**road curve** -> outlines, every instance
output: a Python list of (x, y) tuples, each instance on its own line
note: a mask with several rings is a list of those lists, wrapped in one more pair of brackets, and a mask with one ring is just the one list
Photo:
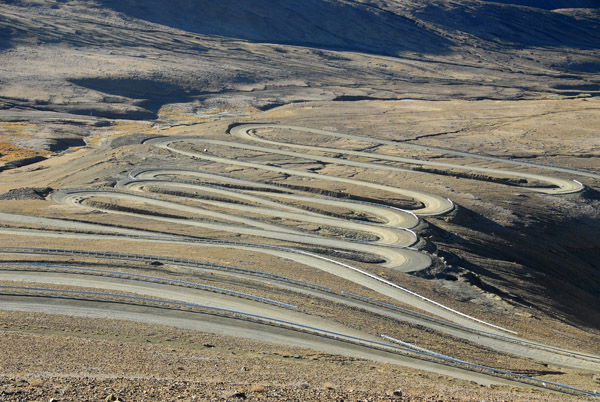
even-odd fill
[[(263, 195), (271, 193), (271, 197), (288, 200), (319, 204), (349, 209), (357, 212), (375, 216), (383, 221), (389, 226), (407, 229), (415, 227), (419, 222), (418, 217), (412, 212), (393, 207), (348, 199), (342, 200), (336, 198), (323, 196), (317, 197), (300, 195), (283, 191), (282, 187), (235, 178), (222, 174), (212, 172), (178, 168), (137, 168), (129, 173), (129, 178), (136, 180), (151, 179), (155, 180), (166, 179), (172, 176), (185, 176), (202, 180), (216, 180), (230, 185), (245, 186), (251, 187), (252, 189), (229, 191), (228, 196), (238, 197), (243, 200), (243, 194), (254, 194)], [(285, 204), (277, 203), (272, 205), (281, 208), (286, 208)], [(204, 189), (219, 189), (218, 185), (210, 187), (204, 185)], [(200, 187), (202, 181), (192, 183)], [(176, 181), (170, 179), (170, 183), (177, 185)], [(308, 210), (301, 210), (305, 213), (310, 214)], [(263, 197), (263, 202), (268, 201)]]
[[(419, 325), (464, 339), (471, 342), (499, 351), (543, 361), (555, 365), (593, 371), (600, 370), (600, 357), (532, 342), (514, 336), (498, 334), (456, 324), (417, 312), (396, 307), (347, 293), (339, 293), (304, 282), (295, 282), (282, 277), (258, 275), (258, 272), (232, 267), (205, 265), (200, 262), (182, 260), (178, 263), (172, 260), (151, 256), (119, 255), (106, 255), (102, 253), (87, 253), (83, 251), (73, 251), (73, 255), (89, 255), (104, 259), (122, 260), (162, 261), (169, 264), (174, 264), (209, 272), (215, 272), (260, 282), (302, 293), (310, 297), (314, 296), (397, 320)], [(199, 286), (203, 288), (197, 291), (224, 293), (231, 297), (251, 298), (258, 302), (282, 306), (280, 302), (238, 293), (201, 285), (153, 276), (137, 275), (127, 272), (75, 266), (26, 262), (0, 262), (0, 270), (7, 274), (6, 279), (27, 282), (36, 282), (40, 279), (51, 274), (58, 278), (43, 282), (48, 283), (100, 287), (104, 277), (100, 281), (89, 279), (85, 282), (72, 282), (56, 276), (62, 273), (77, 274), (81, 278), (103, 277), (107, 275), (119, 278), (123, 277), (143, 282), (161, 281), (173, 286)], [(110, 281), (106, 289), (128, 291), (150, 296), (158, 293), (142, 288), (140, 292), (131, 287), (112, 287)], [(3, 252), (22, 254), (54, 253), (52, 250), (35, 250), (6, 248)], [(235, 309), (239, 311), (256, 312), (234, 304), (225, 305), (221, 304), (216, 307)], [(193, 302), (193, 300), (179, 298), (179, 293), (163, 294), (162, 297), (169, 297), (175, 300)], [(69, 250), (55, 250), (60, 255), (69, 255)], [(201, 303), (211, 305), (212, 301), (208, 300)], [(285, 309), (293, 306), (283, 305)], [(263, 310), (262, 315), (267, 315)]]
[(67, 286), (94, 288), (114, 293), (131, 293), (142, 296), (203, 305), (213, 308), (234, 310), (246, 314), (254, 314), (272, 318), (278, 320), (294, 322), (300, 325), (318, 327), (325, 330), (376, 341), (379, 337), (322, 318), (272, 304), (268, 304), (253, 300), (237, 297), (231, 294), (216, 293), (210, 290), (177, 286), (169, 284), (141, 281), (134, 278), (116, 278), (59, 272), (45, 272), (11, 271), (5, 268), (2, 272), (2, 280), (33, 284), (40, 283)]
[[(259, 340), (311, 348), (337, 354), (345, 355), (398, 364), (444, 374), (485, 384), (500, 384), (516, 386), (530, 385), (578, 395), (597, 396), (595, 392), (579, 389), (562, 384), (538, 379), (470, 363), (430, 352), (417, 350), (387, 343), (287, 321), (283, 321), (254, 314), (247, 314), (190, 303), (173, 302), (168, 300), (101, 292), (93, 292), (61, 289), (0, 286), (0, 299), (7, 310), (28, 311), (65, 314), (78, 316), (77, 310), (83, 312), (85, 316), (97, 316), (91, 311), (100, 305), (110, 303), (102, 310), (111, 310), (109, 315), (102, 318), (123, 319), (118, 313), (123, 311), (123, 302), (118, 301), (123, 298), (126, 305), (125, 311), (135, 311), (138, 316), (134, 321), (151, 322), (178, 327), (172, 320), (185, 316), (194, 316), (197, 322), (208, 324), (208, 328), (197, 326), (193, 329), (228, 335), (242, 332), (244, 337), (254, 339), (250, 334), (258, 326), (263, 326)], [(157, 322), (143, 316), (143, 312), (152, 311), (159, 306), (163, 313), (165, 309), (170, 310), (165, 320)], [(43, 293), (53, 296), (44, 303), (35, 302), (40, 298), (35, 294)], [(278, 339), (283, 333), (287, 334), (285, 341)], [(97, 299), (99, 297), (110, 298), (110, 300)], [(23, 290), (34, 294), (22, 294)], [(60, 310), (56, 311), (55, 306), (60, 306)], [(215, 331), (219, 326), (222, 332)], [(341, 345), (346, 347), (340, 350)]]
[[(412, 199), (424, 205), (411, 211), (417, 215), (423, 216), (440, 215), (451, 211), (454, 207), (453, 203), (448, 199), (434, 195), (365, 181), (321, 174), (257, 163), (247, 162), (209, 155), (205, 153), (182, 150), (174, 145), (179, 142), (222, 145), (236, 148), (256, 150), (268, 153), (284, 154), (284, 151), (275, 150), (264, 147), (255, 147), (250, 145), (216, 140), (211, 140), (194, 137), (161, 137), (149, 139), (143, 143), (152, 145), (195, 158), (220, 163), (268, 171), (300, 177), (306, 177), (353, 185), (387, 192)], [(321, 161), (326, 161), (321, 157), (309, 154), (304, 154), (293, 152), (285, 153), (286, 154)], [(362, 162), (361, 167), (376, 168), (374, 164)], [(334, 159), (338, 164), (341, 160)]]
[[(244, 213), (248, 213), (298, 221), (341, 228), (359, 233), (368, 233), (379, 238), (373, 244), (383, 244), (407, 247), (414, 245), (418, 239), (414, 232), (393, 227), (331, 217), (282, 204), (264, 198), (214, 187), (209, 187), (188, 183), (179, 183), (171, 180), (147, 179), (122, 180), (116, 184), (115, 188), (132, 191), (145, 192), (144, 188), (148, 186), (185, 190), (200, 191), (210, 194), (255, 203), (261, 206), (206, 199), (192, 198), (195, 204), (211, 206), (231, 211), (232, 216), (237, 216), (240, 222), (255, 224), (256, 220), (243, 219)], [(178, 196), (182, 199), (187, 197)]]
[[(219, 157), (206, 152), (196, 152), (180, 148), (181, 143), (214, 145), (380, 171), (406, 171), (392, 163), (400, 163), (507, 176), (544, 182), (554, 187), (526, 188), (548, 194), (566, 194), (580, 191), (583, 187), (580, 182), (527, 173), (452, 164), (365, 152), (285, 143), (260, 138), (257, 133), (263, 129), (279, 129), (308, 132), (312, 134), (441, 152), (439, 149), (307, 128), (266, 124), (253, 124), (233, 127), (229, 133), (240, 142), (224, 141), (194, 137), (155, 137), (143, 142), (184, 155), (217, 163), (360, 186), (409, 198), (422, 205), (409, 212), (381, 205), (302, 195), (273, 185), (193, 169), (152, 167), (135, 169), (113, 189), (63, 189), (53, 193), (52, 200), (68, 205), (89, 208), (84, 202), (98, 198), (137, 203), (174, 212), (164, 216), (93, 206), (96, 210), (217, 231), (225, 231), (315, 248), (326, 248), (378, 256), (386, 267), (405, 272), (417, 271), (432, 264), (428, 256), (411, 248), (419, 239), (412, 230), (418, 223), (418, 216), (447, 214), (455, 205), (443, 197), (371, 182)], [(337, 276), (356, 283), (399, 302), (413, 306), (432, 315), (405, 314), (371, 303), (338, 295), (320, 294), (338, 303), (361, 308), (392, 318), (420, 324), (501, 351), (538, 359), (562, 366), (595, 370), (600, 368), (600, 358), (541, 345), (519, 338), (514, 332), (466, 315), (373, 274), (324, 256), (305, 251), (299, 248), (195, 238), (56, 219), (30, 217), (0, 213), (0, 220), (14, 224), (48, 226), (44, 230), (0, 227), (0, 234), (19, 236), (58, 237), (82, 240), (116, 240), (133, 244), (141, 242), (250, 250), (287, 259)], [(231, 309), (248, 314), (258, 314), (274, 320), (291, 321), (296, 324), (375, 341), (379, 338), (334, 322), (275, 305), (197, 289), (173, 289), (171, 285), (141, 283), (135, 279), (86, 277), (82, 273), (10, 271), (8, 267), (2, 271), (2, 279), (17, 282), (40, 282), (65, 286), (98, 287), (115, 292), (126, 292), (189, 303), (196, 303), (219, 309)], [(375, 239), (370, 241), (317, 235), (288, 226), (273, 223), (273, 219), (294, 221), (339, 228), (347, 232), (366, 233)], [(378, 218), (382, 223), (346, 219), (300, 208), (289, 203), (331, 206)], [(170, 201), (148, 193), (157, 188), (186, 193), (204, 193), (206, 197), (194, 198), (179, 195), (178, 201)], [(505, 162), (501, 159), (443, 150), (452, 155)], [(15, 308), (45, 310), (41, 305), (24, 301)], [(328, 341), (319, 340), (309, 344), (312, 349), (326, 348)], [(436, 368), (431, 370), (456, 376), (456, 369)], [(258, 339), (263, 340), (274, 335), (264, 328)], [(174, 181), (173, 176), (193, 178), (192, 182)], [(71, 305), (66, 309), (77, 315), (79, 306)], [(128, 315), (116, 309), (113, 318)], [(353, 356), (361, 355), (358, 348), (350, 349)], [(405, 358), (418, 367), (425, 368), (413, 359)], [(92, 233), (69, 232), (68, 230), (88, 231)], [(358, 156), (362, 161), (345, 158)], [(183, 219), (190, 216), (204, 220)], [(293, 342), (307, 342), (298, 337)], [(345, 157), (325, 156), (329, 153)], [(266, 220), (255, 216), (269, 216)]]
[(176, 311), (148, 306), (122, 305), (112, 302), (73, 300), (66, 302), (57, 298), (6, 296), (0, 295), (3, 310), (42, 312), (52, 314), (65, 314), (74, 316), (108, 318), (170, 326), (218, 334), (239, 336), (263, 342), (276, 343), (312, 349), (334, 354), (395, 364), (436, 373), (443, 375), (475, 381), (481, 385), (497, 384), (523, 387), (523, 383), (516, 382), (511, 380), (419, 359), (409, 356), (350, 343), (346, 341), (327, 338), (278, 327), (236, 319), (194, 312)]
[[(317, 129), (291, 126), (268, 124), (248, 124), (233, 127), (230, 131), (231, 135), (237, 138), (254, 141), (263, 144), (274, 146), (325, 152), (341, 153), (338, 149), (292, 144), (266, 140), (252, 134), (255, 130), (266, 129), (280, 129), (304, 132), (325, 136), (350, 139), (370, 142), (382, 145), (392, 145), (396, 147), (404, 147), (421, 150), (440, 152), (446, 154), (479, 159), (495, 162), (508, 163), (504, 159), (451, 150), (367, 137), (340, 133)], [(499, 169), (494, 169), (437, 162), (428, 160), (397, 157), (369, 152), (344, 150), (342, 154), (373, 158), (382, 160), (457, 170), (490, 174), (497, 174), (545, 182), (557, 188), (543, 188), (527, 187), (528, 190), (549, 194), (568, 194), (581, 191), (584, 187), (580, 182), (547, 176)], [(557, 168), (514, 161), (510, 161), (511, 164), (528, 167), (535, 167), (574, 174), (580, 174), (583, 172), (561, 168)], [(338, 163), (361, 167), (362, 163), (344, 160), (340, 161), (337, 158), (318, 159), (331, 162), (337, 159)], [(393, 170), (394, 168), (381, 164), (367, 163), (378, 169)], [(302, 157), (315, 159), (314, 155), (302, 153)], [(279, 153), (282, 151), (270, 151)]]
[(28, 237), (43, 237), (88, 240), (114, 240), (122, 242), (129, 242), (133, 246), (138, 242), (165, 244), (175, 244), (199, 247), (214, 247), (230, 249), (247, 250), (279, 257), (314, 268), (356, 283), (397, 301), (406, 304), (464, 326), (500, 334), (513, 332), (462, 313), (435, 301), (422, 296), (403, 287), (371, 274), (348, 265), (319, 255), (285, 247), (227, 241), (220, 241), (196, 239), (177, 239), (167, 240), (159, 238), (128, 237), (111, 234), (70, 233), (61, 231), (5, 228), (0, 228), (0, 234)]
[[(69, 205), (81, 205), (84, 201), (95, 198), (109, 198), (115, 200), (141, 202), (150, 205), (170, 209), (177, 213), (186, 213), (230, 222), (232, 223), (197, 221), (188, 219), (153, 215), (112, 209), (95, 206), (90, 208), (121, 215), (140, 217), (157, 221), (197, 227), (218, 231), (225, 231), (252, 236), (267, 238), (318, 247), (323, 247), (369, 254), (377, 256), (385, 260), (384, 266), (404, 272), (416, 271), (428, 267), (432, 261), (425, 254), (403, 247), (399, 244), (367, 243), (330, 238), (308, 234), (287, 228), (243, 217), (182, 204), (113, 190), (92, 190), (64, 189), (53, 193), (52, 197), (54, 201)], [(389, 233), (385, 231), (378, 231), (383, 235)]]

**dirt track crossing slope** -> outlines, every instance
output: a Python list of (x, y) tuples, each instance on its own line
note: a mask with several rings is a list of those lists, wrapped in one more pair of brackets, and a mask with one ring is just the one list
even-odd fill
[[(545, 187), (526, 187), (531, 191), (560, 195), (581, 191), (584, 187), (577, 181), (524, 172), (399, 157), (375, 153), (287, 143), (260, 138), (260, 130), (298, 131), (317, 136), (332, 137), (432, 151), (426, 147), (315, 129), (267, 124), (237, 125), (230, 130), (231, 138), (238, 142), (187, 136), (150, 138), (143, 143), (184, 156), (222, 165), (345, 184), (389, 193), (412, 200), (416, 207), (410, 211), (370, 202), (306, 194), (256, 180), (178, 166), (136, 168), (110, 188), (66, 188), (53, 192), (52, 200), (69, 208), (93, 211), (167, 225), (201, 229), (205, 233), (222, 233), (247, 236), (253, 241), (236, 241), (171, 234), (164, 232), (15, 214), (1, 213), (0, 219), (10, 225), (0, 228), (0, 234), (24, 238), (76, 239), (80, 241), (111, 241), (134, 245), (140, 243), (252, 251), (300, 264), (346, 280), (426, 313), (398, 309), (361, 296), (334, 292), (298, 284), (283, 283), (277, 279), (264, 277), (259, 280), (265, 285), (292, 289), (307, 295), (313, 294), (349, 308), (359, 308), (393, 319), (417, 324), (499, 351), (550, 362), (559, 366), (588, 370), (600, 370), (600, 357), (561, 349), (522, 339), (511, 329), (467, 315), (374, 274), (355, 267), (328, 254), (332, 250), (371, 260), (372, 264), (403, 272), (419, 271), (430, 266), (432, 258), (418, 248), (422, 243), (415, 231), (420, 217), (446, 214), (455, 207), (451, 200), (436, 195), (379, 183), (228, 157), (194, 150), (194, 146), (213, 146), (376, 171), (406, 171), (405, 164), (511, 177), (545, 183)], [(97, 316), (100, 310), (89, 300), (70, 303), (56, 296), (48, 305), (39, 302), (44, 295), (26, 296), (22, 294), (42, 283), (59, 287), (90, 288), (113, 294), (128, 293), (144, 298), (154, 298), (259, 316), (274, 322), (280, 321), (376, 343), (381, 341), (378, 336), (305, 312), (297, 311), (284, 300), (261, 299), (253, 294), (198, 286), (194, 288), (180, 287), (164, 278), (154, 278), (150, 283), (138, 276), (104, 270), (102, 278), (83, 267), (78, 271), (72, 267), (23, 265), (0, 264), (3, 281), (28, 285), (15, 288), (5, 287), (3, 308), (14, 310), (56, 312), (60, 304), (62, 313)], [(438, 364), (366, 350), (363, 345), (345, 345), (333, 348), (340, 353), (395, 362), (485, 383), (512, 383), (489, 374), (476, 373)], [(257, 327), (242, 336), (330, 350), (332, 339), (314, 334), (275, 335), (281, 327), (252, 323)], [(110, 310), (110, 317), (151, 322), (155, 319), (148, 306), (141, 315), (135, 315), (118, 306)], [(170, 325), (208, 330), (209, 324), (192, 324), (190, 317), (178, 318), (162, 311)], [(235, 336), (240, 336), (239, 321), (223, 322), (218, 331)], [(333, 236), (305, 229), (303, 225), (331, 229)], [(349, 219), (341, 213), (325, 212), (328, 208), (346, 211), (362, 219)], [(498, 158), (467, 155), (472, 158), (498, 162)], [(455, 156), (468, 157), (464, 153), (435, 149)], [(240, 270), (235, 273), (239, 279), (252, 274)], [(67, 254), (78, 256), (77, 250), (66, 250)]]

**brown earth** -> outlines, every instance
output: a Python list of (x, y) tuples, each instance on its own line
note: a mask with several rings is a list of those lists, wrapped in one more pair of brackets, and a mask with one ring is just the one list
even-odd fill
[[(241, 337), (237, 320), (195, 307), (174, 307), (169, 303), (193, 300), (268, 312), (371, 339), (385, 334), (433, 352), (590, 391), (599, 388), (600, 302), (600, 192), (599, 11), (588, 2), (528, 1), (283, 1), (281, 7), (260, 7), (240, 2), (136, 1), (52, 1), (22, 0), (0, 3), (0, 226), (0, 247), (45, 248), (145, 255), (153, 258), (121, 260), (100, 255), (19, 253), (3, 248), (0, 257), (0, 399), (14, 401), (91, 400), (528, 401), (585, 399), (537, 387), (474, 374), (452, 365), (430, 370), (413, 368), (421, 360), (382, 356), (350, 343), (345, 350), (326, 337), (294, 331), (283, 339), (273, 323)], [(392, 189), (406, 189), (453, 201), (453, 211), (421, 217), (414, 229), (419, 257), (431, 259), (430, 266), (407, 274), (381, 262), (385, 259), (367, 247), (390, 215), (332, 201), (367, 201), (419, 212), (428, 199), (401, 195)], [(455, 314), (409, 298), (320, 260), (260, 247), (287, 247), (347, 264), (468, 315), (518, 333), (523, 339), (575, 352), (556, 352), (520, 345), (507, 350), (465, 330), (454, 331), (346, 297), (345, 291), (433, 317), (458, 321)], [(68, 204), (53, 196), (68, 188), (111, 190), (140, 168), (200, 170), (211, 178), (199, 178), (184, 172), (164, 174), (166, 181), (184, 181), (198, 187), (184, 189), (156, 182), (126, 193), (175, 203), (175, 209), (135, 199), (117, 199), (106, 193)], [(249, 123), (263, 123), (325, 130), (364, 138), (339, 138), (274, 127), (253, 132), (259, 138), (277, 142), (256, 151), (242, 147), (260, 143), (230, 136), (232, 126)], [(585, 190), (563, 195), (543, 193), (554, 186), (542, 180), (521, 178), (520, 172), (580, 181)], [(215, 316), (231, 325), (188, 329), (176, 319), (185, 316), (209, 323)], [(172, 281), (185, 281), (250, 294), (251, 299), (177, 284)], [(389, 160), (389, 156), (459, 165), (445, 168)], [(171, 150), (143, 142), (154, 137), (180, 138)], [(336, 226), (331, 219), (367, 225), (368, 231)], [(160, 291), (164, 301), (142, 301), (130, 298)], [(257, 296), (297, 306), (297, 310), (255, 301)], [(285, 144), (335, 148), (336, 152), (289, 147)], [(509, 173), (467, 171), (459, 166), (505, 170)], [(160, 258), (192, 259), (202, 265), (188, 265)], [(311, 242), (286, 240), (290, 231)], [(283, 173), (278, 167), (321, 176)], [(302, 152), (306, 155), (274, 154), (272, 150)], [(198, 138), (222, 143), (197, 143)]]

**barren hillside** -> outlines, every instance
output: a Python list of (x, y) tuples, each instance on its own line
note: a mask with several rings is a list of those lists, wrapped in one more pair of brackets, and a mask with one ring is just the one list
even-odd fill
[(289, 400), (519, 401), (597, 399), (600, 385), (600, 139), (600, 6), (597, 1), (473, 0), (140, 1), (14, 0), (0, 3), (0, 355), (0, 400)]

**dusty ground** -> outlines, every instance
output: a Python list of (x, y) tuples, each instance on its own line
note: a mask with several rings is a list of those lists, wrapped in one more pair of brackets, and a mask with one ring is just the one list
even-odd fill
[[(474, 374), (454, 366), (422, 366), (345, 341), (249, 321), (246, 337), (239, 337), (239, 320), (227, 314), (207, 314), (204, 307), (173, 308), (172, 302), (201, 302), (279, 317), (377, 340), (382, 333), (429, 350), (487, 366), (589, 390), (600, 389), (600, 315), (598, 311), (600, 282), (600, 183), (598, 13), (588, 2), (545, 2), (541, 8), (517, 7), (513, 4), (542, 5), (535, 1), (393, 1), (285, 2), (285, 7), (249, 7), (244, 2), (212, 3), (196, 9), (183, 0), (172, 3), (98, 0), (93, 2), (25, 0), (0, 4), (0, 255), (0, 297), (12, 310), (0, 309), (0, 400), (293, 400), (518, 401), (571, 400), (584, 397), (552, 393), (545, 389)], [(439, 318), (512, 337), (516, 335), (464, 317), (382, 283), (387, 281), (477, 319), (514, 331), (537, 347), (432, 322)], [(17, 253), (5, 247), (44, 248), (147, 255), (151, 258), (120, 260), (102, 255)], [(161, 180), (123, 189), (123, 180), (141, 168), (202, 170), (202, 178), (181, 170), (160, 175)], [(539, 176), (581, 181), (585, 190), (561, 195), (549, 194), (557, 188)], [(242, 139), (230, 135), (232, 126), (250, 123), (273, 124)], [(63, 189), (103, 190), (83, 200), (56, 197)], [(408, 314), (350, 297), (344, 291), (416, 312)], [(391, 262), (387, 251), (409, 245), (419, 250)], [(275, 127), (294, 126), (357, 136), (345, 138)], [(413, 244), (407, 231), (395, 237), (391, 219), (416, 232)], [(339, 262), (378, 277), (374, 279), (340, 267)], [(131, 299), (143, 295), (163, 296), (159, 302)], [(457, 165), (452, 168), (419, 164), (419, 160)], [(170, 149), (156, 137), (180, 139)], [(167, 257), (194, 260), (194, 264), (163, 260)], [(297, 310), (272, 304), (272, 300), (294, 305)], [(389, 206), (416, 212), (417, 219)], [(365, 201), (386, 206), (368, 210)], [(226, 290), (198, 290), (197, 284)], [(126, 192), (129, 198), (115, 198), (114, 191)]]
[[(279, 400), (283, 399), (328, 401), (332, 400), (449, 401), (509, 400), (516, 401), (567, 400), (571, 398), (532, 389), (528, 392), (504, 387), (483, 387), (472, 383), (403, 368), (306, 350), (246, 341), (242, 344), (233, 339), (163, 327), (96, 319), (73, 319), (57, 316), (43, 316), (25, 313), (19, 318), (3, 313), (0, 323), (3, 348), (19, 343), (19, 349), (3, 350), (10, 358), (3, 361), (3, 376), (0, 390), (4, 400), (47, 400), (53, 398), (68, 400), (75, 398), (86, 400), (104, 399), (112, 395), (127, 400)], [(30, 358), (32, 349), (37, 351), (35, 360)], [(401, 398), (392, 393), (402, 389)], [(84, 356), (72, 353), (87, 350)]]
[[(352, 169), (352, 176), (367, 181), (378, 181), (451, 197), (460, 207), (447, 216), (426, 218), (417, 231), (425, 240), (425, 248), (436, 264), (430, 269), (410, 276), (351, 259), (343, 260), (468, 314), (516, 330), (523, 337), (559, 347), (597, 354), (596, 312), (586, 313), (570, 289), (576, 286), (577, 273), (540, 283), (540, 278), (548, 277), (546, 260), (529, 261), (506, 251), (502, 254), (492, 251), (499, 240), (508, 245), (523, 237), (512, 235), (527, 226), (534, 230), (546, 220), (548, 205), (565, 208), (565, 216), (558, 219), (569, 234), (569, 221), (590, 217), (587, 230), (596, 231), (594, 206), (596, 202), (587, 192), (569, 196), (549, 196), (495, 182), (459, 179), (448, 175), (408, 171), (379, 176), (363, 169)], [(482, 154), (494, 155), (493, 144), (476, 134), (500, 125), (537, 126), (537, 130), (528, 142), (537, 148), (529, 150), (546, 164), (559, 164), (552, 158), (560, 151), (550, 139), (572, 123), (559, 117), (574, 112), (587, 116), (572, 139), (590, 154), (598, 152), (593, 129), (598, 112), (595, 101), (570, 101), (494, 102), (494, 117), (484, 103), (454, 102), (441, 103), (411, 102), (311, 103), (279, 108), (238, 121), (265, 121), (312, 127), (385, 139), (397, 134), (397, 140), (413, 140), (412, 132), (432, 133), (430, 146), (449, 147), (459, 133), (443, 134), (446, 123), (463, 129), (470, 142), (459, 142), (453, 149), (469, 151), (481, 146)], [(192, 398), (197, 387), (205, 389), (198, 398), (224, 398), (243, 388), (249, 398), (275, 398), (274, 393), (292, 398), (394, 399), (391, 379), (349, 388), (346, 371), (336, 370), (328, 385), (295, 386), (295, 375), (272, 386), (278, 377), (271, 368), (259, 376), (237, 382), (207, 385), (204, 374), (194, 372), (175, 378), (138, 373), (128, 366), (125, 375), (110, 369), (87, 380), (82, 377), (64, 378), (35, 369), (22, 373), (6, 365), (5, 392), (22, 391), (42, 399), (49, 395), (50, 388), (17, 381), (42, 376), (41, 381), (65, 392), (65, 399), (76, 388), (90, 389), (90, 398), (98, 397), (93, 388), (132, 399), (140, 398), (136, 392), (174, 388), (184, 398)], [(560, 367), (504, 354), (438, 332), (396, 322), (391, 330), (389, 321), (297, 293), (220, 275), (201, 275), (175, 267), (148, 271), (144, 266), (125, 265), (110, 268), (197, 281), (291, 303), (312, 315), (375, 334), (384, 333), (441, 353), (454, 351), (454, 355), (478, 363), (594, 390), (597, 380), (592, 373)], [(45, 185), (54, 188), (110, 185), (136, 166), (177, 166), (187, 158), (139, 143), (140, 134), (128, 135), (116, 130), (114, 135), (89, 147), (32, 165), (7, 171), (9, 179), (2, 182), (4, 190)], [(306, 266), (255, 252), (134, 242), (136, 254), (174, 256), (257, 269), (378, 299), (402, 306), (398, 301)], [(144, 217), (145, 210), (177, 217), (185, 214), (150, 206), (98, 198), (96, 207), (124, 208), (143, 215), (126, 219), (109, 211), (97, 212), (43, 200), (2, 200), (4, 212), (59, 218), (198, 237), (231, 240), (231, 233), (187, 227), (176, 222), (158, 224)], [(457, 396), (453, 382), (441, 384), (439, 376), (425, 374), (421, 378), (427, 388), (437, 382), (438, 391), (410, 393), (408, 385), (397, 385), (405, 390), (405, 400), (476, 400), (482, 395), (491, 395), (498, 400), (535, 400), (535, 395), (505, 394), (476, 387)], [(100, 239), (74, 243), (69, 239), (29, 236), (3, 236), (3, 246), (70, 248), (132, 252), (131, 244)], [(214, 122), (163, 130), (149, 129), (147, 133), (224, 139), (229, 118)], [(6, 313), (8, 336), (24, 336), (23, 341), (72, 342), (54, 331), (61, 327), (51, 326), (43, 330), (18, 330), (21, 317)], [(264, 183), (306, 186), (305, 180), (261, 172), (255, 169), (225, 169), (233, 175)], [(367, 192), (352, 186), (333, 187), (325, 181), (312, 181), (310, 186), (392, 202), (406, 202), (391, 194)], [(263, 133), (263, 138), (296, 143), (311, 143), (308, 135), (275, 130)], [(474, 216), (483, 216), (499, 230), (500, 237), (475, 235), (479, 224)], [(263, 220), (327, 237), (345, 235), (318, 231), (300, 222)], [(421, 151), (414, 155), (399, 146), (382, 146), (377, 153), (425, 158), (432, 152)], [(66, 261), (60, 257), (5, 256), (5, 261)], [(368, 145), (328, 140), (318, 145), (359, 150)], [(581, 238), (562, 235), (551, 240), (568, 251)], [(328, 175), (346, 175), (342, 167), (309, 165)], [(250, 161), (266, 160), (264, 155), (251, 152), (235, 152), (238, 158)], [(319, 363), (311, 362), (298, 371), (320, 378)], [(596, 170), (592, 158), (576, 158), (578, 169)], [(499, 130), (493, 139), (496, 144), (511, 144), (514, 134), (508, 130), (505, 139)], [(220, 163), (198, 162), (198, 169), (221, 172)], [(226, 338), (243, 354), (251, 353), (246, 342)], [(210, 147), (210, 155), (232, 156), (226, 146)], [(98, 348), (109, 350), (115, 345), (84, 335), (85, 342), (100, 342)], [(271, 162), (303, 169), (304, 164), (289, 163), (279, 155)], [(234, 236), (236, 241), (265, 242), (263, 237)], [(538, 121), (539, 109), (548, 108), (554, 118)], [(482, 163), (454, 156), (445, 160), (460, 164)], [(527, 238), (535, 250), (545, 246), (547, 240)], [(40, 226), (34, 222), (5, 226), (26, 229)], [(94, 261), (77, 258), (66, 263), (87, 266)], [(593, 176), (579, 179), (592, 188), (598, 185)], [(461, 245), (477, 237), (477, 248), (463, 249)], [(344, 216), (351, 211), (329, 208), (328, 213)], [(578, 242), (578, 249), (588, 247), (592, 254), (597, 245)], [(183, 202), (177, 196), (162, 193), (159, 198)], [(568, 269), (573, 254), (566, 254), (562, 269)], [(476, 129), (469, 128), (466, 121), (483, 121)], [(131, 340), (126, 345), (136, 350), (139, 341)], [(90, 367), (70, 370), (85, 372), (98, 365), (90, 363)], [(593, 294), (576, 293), (579, 298), (593, 298)], [(118, 337), (128, 330), (119, 323)], [(98, 260), (95, 265), (105, 270), (106, 263)], [(499, 146), (505, 157), (511, 149)], [(445, 116), (461, 116), (448, 123)], [(590, 289), (596, 278), (588, 275)], [(347, 372), (358, 369), (352, 361)], [(323, 209), (313, 202), (313, 211)], [(540, 292), (530, 292), (535, 283)], [(184, 201), (189, 206), (203, 203)], [(291, 243), (269, 242), (294, 247)], [(194, 196), (204, 199), (202, 190)], [(562, 293), (550, 293), (559, 286)], [(229, 378), (227, 372), (214, 375)], [(175, 363), (163, 362), (165, 369)], [(253, 212), (247, 217), (262, 218)], [(553, 255), (554, 264), (562, 260)], [(67, 320), (55, 316), (50, 320)], [(577, 308), (581, 314), (570, 314)]]

